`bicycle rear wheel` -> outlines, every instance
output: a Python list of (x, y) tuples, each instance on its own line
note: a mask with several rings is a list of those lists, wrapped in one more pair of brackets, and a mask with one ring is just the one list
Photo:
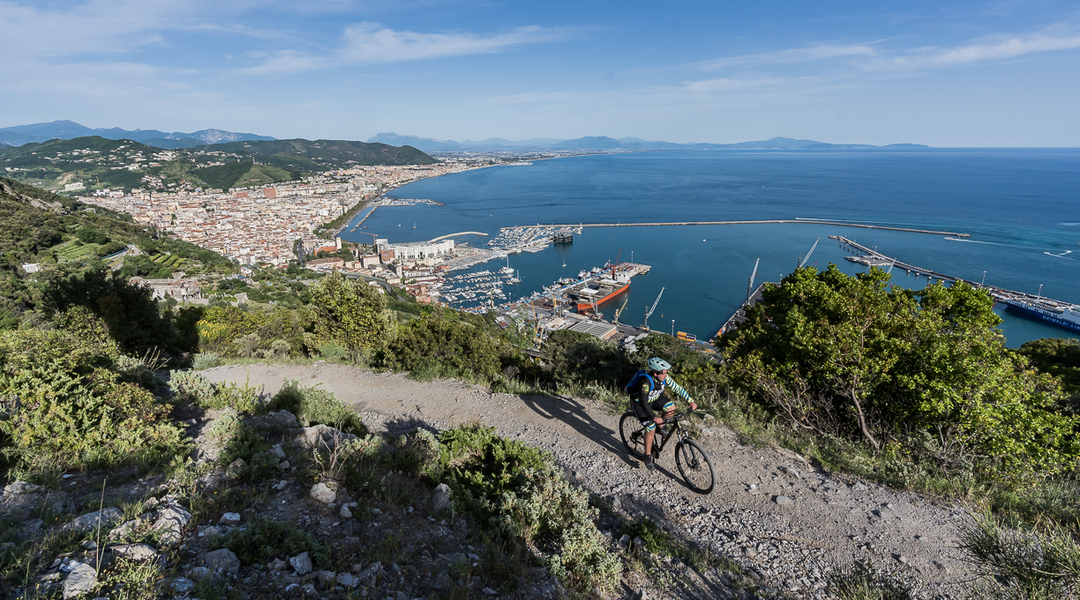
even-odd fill
[(698, 443), (693, 440), (680, 440), (676, 446), (675, 451), (677, 468), (689, 487), (698, 493), (707, 494), (711, 492), (714, 486), (714, 474), (710, 459)]
[(628, 452), (633, 456), (640, 459), (644, 458), (644, 437), (641, 422), (632, 411), (628, 411), (621, 416), (619, 424), (620, 436)]

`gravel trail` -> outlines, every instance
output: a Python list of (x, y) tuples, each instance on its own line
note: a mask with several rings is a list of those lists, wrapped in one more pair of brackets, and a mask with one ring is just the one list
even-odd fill
[(418, 382), (399, 374), (379, 373), (341, 365), (318, 363), (310, 365), (236, 365), (202, 371), (211, 381), (253, 385), (269, 398), (288, 380), (296, 380), (303, 386), (319, 385), (356, 410), (371, 430), (397, 433), (424, 424), (439, 429), (473, 421), (494, 427), (503, 435), (552, 452), (569, 478), (633, 515), (648, 514), (681, 539), (704, 546), (759, 575), (768, 587), (800, 597), (824, 597), (824, 578), (830, 564), (867, 556), (879, 564), (909, 569), (924, 585), (929, 598), (960, 598), (961, 583), (971, 578), (957, 545), (957, 529), (965, 514), (961, 506), (939, 504), (915, 493), (896, 491), (850, 477), (822, 472), (794, 453), (779, 448), (757, 448), (741, 445), (730, 429), (714, 421), (704, 422), (699, 440), (711, 457), (716, 476), (714, 492), (701, 496), (685, 486), (676, 468), (672, 451), (665, 451), (652, 474), (626, 452), (617, 433), (619, 414), (592, 400), (560, 396), (528, 396), (493, 394), (480, 387), (454, 380)]

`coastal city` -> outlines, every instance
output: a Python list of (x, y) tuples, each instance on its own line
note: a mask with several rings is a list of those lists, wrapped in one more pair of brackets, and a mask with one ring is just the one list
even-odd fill
[[(511, 298), (508, 291), (521, 277), (509, 264), (509, 255), (520, 252), (538, 252), (554, 244), (570, 244), (581, 228), (532, 226), (503, 228), (498, 236), (479, 246), (455, 243), (454, 234), (423, 242), (397, 243), (373, 236), (371, 244), (344, 243), (339, 235), (348, 227), (355, 232), (380, 207), (433, 202), (425, 199), (395, 199), (384, 197), (385, 192), (415, 180), (457, 172), (483, 165), (520, 162), (519, 156), (452, 157), (434, 165), (370, 166), (328, 172), (293, 182), (218, 190), (195, 189), (161, 193), (137, 188), (129, 190), (98, 190), (80, 200), (130, 215), (137, 222), (222, 254), (240, 265), (282, 268), (301, 258), (305, 267), (319, 272), (335, 271), (404, 289), (422, 303), (439, 304), (473, 312), (494, 311), (501, 326), (528, 324), (537, 345), (553, 330), (570, 329), (629, 345), (649, 331), (619, 323), (619, 310), (603, 307), (627, 290), (633, 276), (648, 272), (649, 266), (630, 263), (608, 264), (579, 272), (576, 277), (564, 277), (525, 297)], [(204, 302), (195, 281), (139, 280), (161, 296), (169, 295), (189, 301)], [(480, 263), (505, 260), (505, 265), (477, 271), (466, 271)], [(678, 332), (679, 338), (694, 346), (695, 335)], [(325, 225), (339, 216), (345, 224), (329, 230)], [(353, 261), (341, 258), (341, 248), (350, 248)], [(713, 353), (711, 345), (700, 343), (700, 349)], [(329, 258), (314, 258), (321, 252), (335, 254)]]

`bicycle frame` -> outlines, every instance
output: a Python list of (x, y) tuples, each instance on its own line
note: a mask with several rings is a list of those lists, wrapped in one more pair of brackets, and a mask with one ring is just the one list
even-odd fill
[(664, 419), (664, 425), (671, 424), (672, 426), (666, 435), (654, 435), (653, 444), (656, 448), (657, 453), (661, 452), (668, 442), (677, 432), (680, 441), (690, 439), (689, 434), (682, 429), (680, 423), (681, 419), (690, 414), (691, 411), (685, 411)]

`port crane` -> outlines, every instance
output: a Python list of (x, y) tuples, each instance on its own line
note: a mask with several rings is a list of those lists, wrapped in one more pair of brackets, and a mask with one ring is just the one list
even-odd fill
[(803, 258), (799, 260), (797, 264), (797, 268), (800, 268), (806, 264), (809, 258), (812, 254), (816, 248), (820, 240), (819, 236), (812, 246), (809, 251)]
[(617, 325), (620, 316), (627, 303), (629, 298), (627, 297), (624, 301), (622, 305), (619, 309), (615, 311), (613, 319), (613, 323)]
[(757, 274), (758, 268), (760, 262), (760, 258), (758, 258), (755, 263), (754, 269), (750, 277), (747, 290), (747, 295), (745, 305), (743, 306), (748, 307), (753, 290), (753, 286), (754, 280)]
[(659, 293), (651, 307), (647, 310), (645, 314), (644, 323), (642, 328), (647, 331), (649, 330), (647, 322), (649, 317), (655, 310), (658, 304), (663, 293), (666, 288), (662, 287)]

